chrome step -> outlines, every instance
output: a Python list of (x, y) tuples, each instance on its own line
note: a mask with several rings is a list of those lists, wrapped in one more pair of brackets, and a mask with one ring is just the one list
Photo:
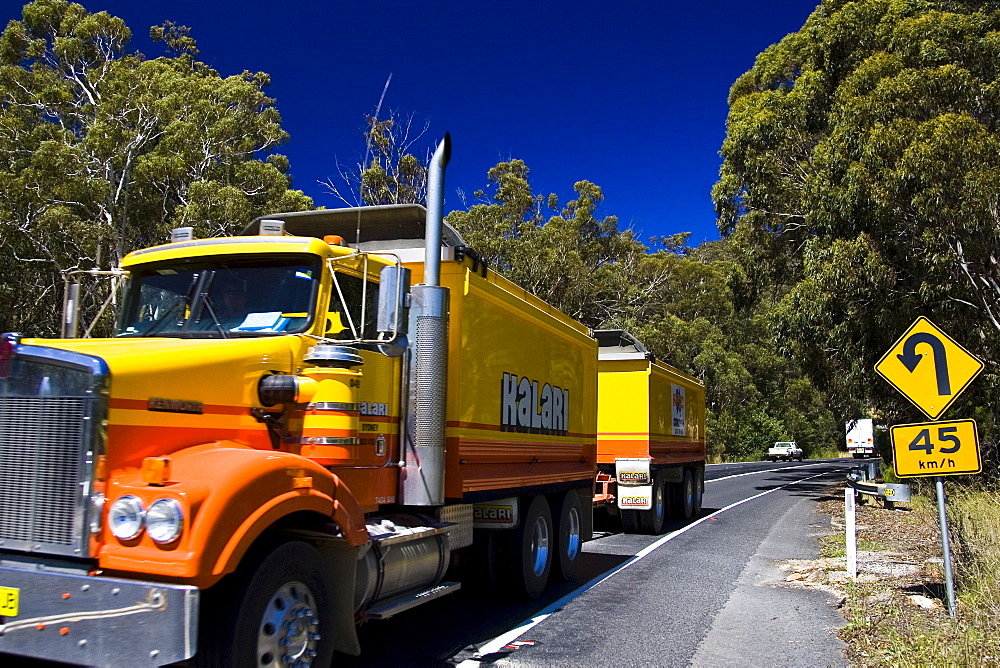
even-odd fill
[(389, 545), (413, 541), (432, 536), (447, 533), (459, 526), (455, 523), (447, 522), (434, 523), (428, 526), (410, 526), (393, 522), (390, 518), (378, 518), (374, 521), (369, 521), (366, 526), (370, 540), (381, 545)]
[(405, 594), (380, 602), (368, 609), (365, 613), (366, 619), (380, 620), (387, 619), (394, 615), (454, 592), (461, 588), (461, 584), (457, 582), (444, 582), (422, 591)]

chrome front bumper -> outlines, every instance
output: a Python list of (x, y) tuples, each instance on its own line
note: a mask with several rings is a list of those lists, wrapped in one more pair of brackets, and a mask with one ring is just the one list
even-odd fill
[(159, 666), (190, 658), (196, 651), (199, 593), (196, 587), (116, 579), (38, 569), (0, 566), (0, 595), (0, 605), (12, 606), (12, 595), (17, 596), (17, 615), (0, 617), (0, 652), (92, 666)]

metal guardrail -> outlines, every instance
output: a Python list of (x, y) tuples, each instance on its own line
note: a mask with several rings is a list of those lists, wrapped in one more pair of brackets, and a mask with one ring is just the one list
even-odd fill
[(892, 508), (896, 502), (909, 502), (911, 498), (910, 484), (894, 484), (874, 482), (880, 476), (879, 461), (872, 461), (851, 469), (847, 476), (847, 484), (859, 493), (881, 498), (886, 508)]

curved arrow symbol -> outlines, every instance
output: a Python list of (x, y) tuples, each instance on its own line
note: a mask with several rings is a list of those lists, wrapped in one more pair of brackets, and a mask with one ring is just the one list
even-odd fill
[(942, 396), (951, 396), (947, 359), (947, 353), (941, 340), (931, 333), (921, 332), (912, 335), (905, 340), (903, 347), (903, 354), (896, 355), (900, 361), (910, 372), (914, 371), (924, 356), (916, 353), (916, 346), (921, 343), (929, 344), (933, 351), (938, 394)]

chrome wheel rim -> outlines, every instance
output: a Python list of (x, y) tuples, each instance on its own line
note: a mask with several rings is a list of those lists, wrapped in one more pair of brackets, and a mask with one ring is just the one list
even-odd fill
[(293, 581), (285, 584), (274, 593), (265, 608), (258, 630), (257, 652), (258, 666), (284, 666), (299, 668), (311, 666), (317, 654), (316, 649), (320, 637), (318, 631), (319, 625), (315, 600), (309, 588), (301, 582)]
[(686, 514), (689, 515), (693, 513), (694, 503), (694, 487), (691, 475), (687, 475), (685, 479), (685, 506)]
[(581, 528), (580, 515), (576, 508), (572, 508), (567, 519), (568, 538), (567, 545), (567, 557), (571, 560), (575, 559), (579, 554), (581, 546), (581, 538), (580, 540)]
[(541, 576), (544, 571), (549, 559), (549, 529), (548, 525), (543, 518), (539, 517), (535, 522), (532, 533), (532, 537), (533, 571), (536, 576)]

